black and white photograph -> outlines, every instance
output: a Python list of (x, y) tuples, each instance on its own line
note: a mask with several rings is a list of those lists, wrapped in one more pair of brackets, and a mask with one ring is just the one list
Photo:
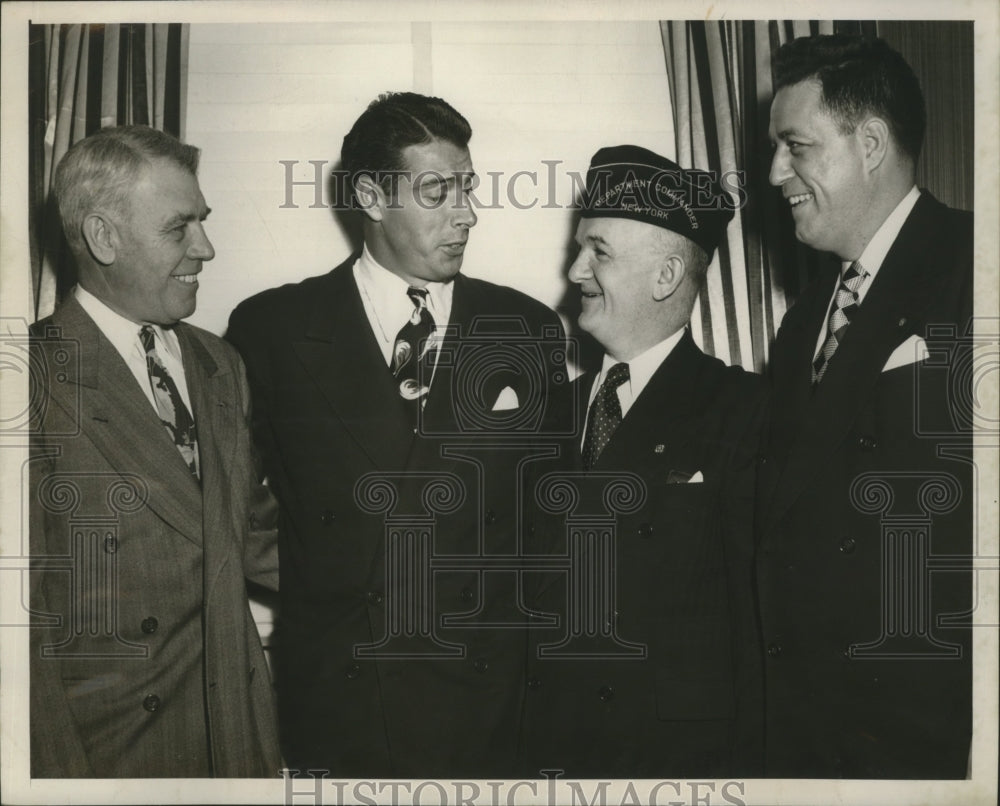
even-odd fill
[(550, 805), (996, 804), (998, 794), (1000, 349), (1000, 10), (993, 3), (804, 2), (354, 2), (213, 0), (61, 3), (2, 2), (0, 182), (0, 791), (3, 803), (533, 804)]

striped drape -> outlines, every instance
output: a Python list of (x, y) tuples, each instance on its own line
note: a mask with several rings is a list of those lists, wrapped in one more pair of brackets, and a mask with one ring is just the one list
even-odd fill
[(711, 170), (730, 177), (728, 187), (742, 186), (745, 199), (727, 230), (727, 240), (718, 249), (691, 321), (692, 332), (704, 350), (726, 362), (762, 373), (767, 361), (768, 349), (783, 316), (818, 256), (796, 243), (789, 216), (779, 208), (780, 199), (767, 184), (771, 153), (767, 132), (772, 85), (770, 63), (773, 51), (789, 38), (833, 31), (833, 23), (760, 21), (691, 22), (667, 21), (660, 23), (672, 99), (678, 162), (682, 167)]
[(51, 191), (55, 167), (71, 145), (102, 127), (129, 124), (147, 124), (181, 137), (186, 71), (188, 26), (180, 24), (30, 25), (29, 66), (29, 185), (31, 266), (36, 319), (47, 316), (74, 281), (71, 259), (66, 249)]
[(972, 210), (973, 161), (972, 24), (967, 22), (912, 21), (886, 22), (864, 21), (746, 21), (692, 22), (660, 22), (671, 94), (677, 143), (677, 161), (680, 165), (739, 175), (746, 198), (727, 231), (727, 241), (719, 248), (692, 317), (692, 331), (704, 350), (726, 361), (760, 373), (766, 367), (769, 347), (784, 314), (824, 257), (795, 241), (791, 218), (767, 180), (772, 152), (768, 137), (769, 108), (772, 97), (771, 56), (783, 42), (801, 36), (838, 32), (883, 37), (906, 58), (920, 81), (928, 106), (927, 138), (917, 168), (917, 184), (952, 206)]

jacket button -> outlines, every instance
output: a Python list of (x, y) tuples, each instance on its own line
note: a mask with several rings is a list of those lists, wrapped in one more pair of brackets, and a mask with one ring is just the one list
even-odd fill
[(527, 685), (529, 689), (533, 690), (537, 690), (541, 685), (541, 681), (536, 676), (532, 676), (527, 679)]
[(640, 538), (648, 538), (652, 536), (654, 529), (651, 523), (642, 523), (638, 528), (637, 532)]
[(143, 701), (143, 708), (147, 711), (152, 713), (159, 709), (161, 702), (160, 698), (154, 694), (150, 694)]
[(109, 554), (113, 554), (117, 552), (118, 548), (118, 540), (111, 534), (105, 536), (104, 543), (104, 551)]
[(599, 699), (603, 702), (607, 702), (611, 700), (614, 696), (614, 691), (612, 687), (604, 686), (599, 689), (598, 694)]
[(476, 672), (481, 673), (485, 673), (488, 669), (488, 663), (484, 658), (479, 658), (474, 661), (473, 666)]
[(375, 605), (379, 605), (384, 601), (384, 597), (382, 593), (378, 591), (372, 591), (367, 594), (367, 599), (370, 604)]
[(854, 552), (856, 545), (855, 539), (848, 537), (841, 541), (839, 548), (842, 553), (846, 554), (850, 554)]
[(361, 672), (360, 666), (355, 663), (347, 666), (345, 670), (345, 676), (349, 679), (355, 679), (359, 677)]
[(877, 445), (877, 440), (872, 436), (868, 435), (864, 435), (859, 438), (858, 443), (859, 447), (864, 451), (872, 451)]
[(459, 596), (461, 601), (465, 603), (470, 603), (474, 601), (475, 595), (473, 591), (468, 587), (463, 587), (460, 592)]
[(155, 633), (158, 628), (158, 620), (154, 617), (146, 617), (141, 623), (141, 629), (143, 633), (148, 634)]
[(771, 658), (775, 658), (779, 657), (782, 651), (781, 645), (776, 643), (772, 643), (767, 646), (767, 653)]
[(768, 460), (767, 456), (763, 454), (757, 455), (757, 460), (758, 464), (762, 466), (767, 464)]
[(485, 513), (485, 522), (488, 524), (492, 524), (496, 522), (497, 518), (496, 513), (492, 509), (488, 509)]
[(326, 509), (328, 510), (324, 510), (321, 516), (321, 521), (324, 526), (330, 526), (334, 523), (335, 519), (335, 514), (332, 510)]

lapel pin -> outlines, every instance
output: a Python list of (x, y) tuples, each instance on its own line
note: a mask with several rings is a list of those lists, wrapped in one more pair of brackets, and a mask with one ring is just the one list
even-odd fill
[(658, 454), (662, 454), (663, 453), (665, 449), (665, 445), (661, 443), (654, 446), (654, 452)]
[(904, 327), (907, 321), (906, 317), (903, 317), (899, 319), (898, 323), (898, 327)]

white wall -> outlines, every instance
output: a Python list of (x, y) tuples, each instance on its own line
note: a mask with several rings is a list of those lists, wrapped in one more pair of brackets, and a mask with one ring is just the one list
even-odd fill
[[(499, 173), (501, 209), (481, 209), (462, 271), (522, 289), (554, 307), (563, 296), (572, 224), (570, 170), (583, 174), (593, 152), (602, 146), (632, 142), (673, 157), (674, 137), (664, 57), (657, 22), (536, 22), (416, 23), (404, 20), (396, 23), (191, 24), (186, 139), (204, 150), (199, 179), (212, 212), (207, 228), (218, 255), (202, 276), (198, 312), (189, 320), (220, 334), (234, 305), (258, 290), (327, 271), (347, 257), (351, 244), (329, 209), (312, 209), (313, 189), (301, 185), (292, 190), (297, 209), (282, 209), (286, 193), (284, 160), (297, 161), (295, 180), (311, 180), (315, 173), (309, 159), (337, 163), (342, 137), (370, 101), (385, 90), (412, 90), (445, 98), (470, 120), (474, 132), (470, 147), (476, 170), (487, 184), (490, 172)], [(518, 179), (515, 187), (522, 205), (538, 197), (533, 209), (517, 209), (505, 199), (507, 183), (517, 170), (538, 174), (538, 191), (527, 176)], [(483, 189), (479, 197), (488, 205), (491, 193)], [(542, 209), (554, 194), (556, 208)], [(553, 170), (542, 161), (560, 161)], [(555, 169), (555, 188), (547, 179)]]

